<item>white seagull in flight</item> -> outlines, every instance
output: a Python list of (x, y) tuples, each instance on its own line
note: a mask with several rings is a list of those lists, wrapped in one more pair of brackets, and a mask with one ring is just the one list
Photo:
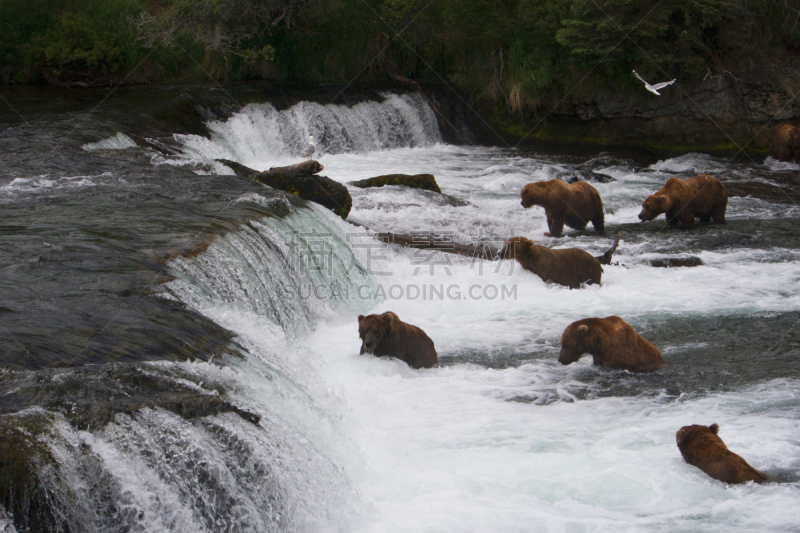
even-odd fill
[(645, 88), (650, 92), (656, 95), (660, 95), (658, 90), (670, 85), (674, 83), (676, 79), (666, 82), (659, 83), (652, 85), (645, 81), (634, 69), (633, 71), (634, 75), (641, 81), (645, 84)]
[(303, 157), (308, 157), (310, 160), (316, 149), (315, 146), (315, 141), (313, 135), (309, 136), (308, 144), (304, 148), (302, 154)]

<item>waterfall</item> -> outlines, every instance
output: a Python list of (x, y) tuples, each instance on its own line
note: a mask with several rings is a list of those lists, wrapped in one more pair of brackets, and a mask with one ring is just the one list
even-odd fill
[[(353, 458), (337, 426), (346, 409), (322, 385), (319, 358), (294, 340), (330, 312), (354, 314), (375, 304), (352, 298), (358, 287), (372, 287), (372, 282), (350, 240), (354, 237), (370, 239), (364, 230), (351, 226), (320, 206), (295, 207), (284, 197), (247, 193), (235, 201), (268, 204), (271, 216), (248, 221), (235, 230), (215, 238), (205, 250), (193, 256), (172, 258), (168, 266), (175, 278), (161, 286), (162, 296), (182, 303), (234, 332), (235, 345), (212, 362), (155, 362), (132, 365), (109, 365), (100, 370), (83, 368), (42, 375), (36, 381), (52, 380), (47, 386), (86, 391), (92, 395), (91, 413), (81, 425), (66, 415), (36, 407), (17, 414), (13, 427), (35, 427), (38, 435), (24, 434), (35, 457), (32, 487), (47, 504), (39, 514), (19, 518), (33, 529), (47, 523), (46, 529), (124, 531), (134, 530), (308, 532), (352, 529), (362, 513), (358, 496), (341, 468)], [(110, 418), (91, 418), (109, 408)]]
[(363, 310), (365, 304), (354, 298), (360, 287), (372, 287), (372, 281), (362, 265), (363, 260), (348, 243), (351, 237), (365, 238), (366, 234), (363, 230), (345, 223), (317, 204), (309, 203), (308, 208), (294, 209), (282, 197), (266, 199), (256, 194), (246, 194), (238, 202), (260, 202), (280, 203), (288, 213), (285, 217), (252, 220), (238, 230), (220, 237), (202, 254), (189, 258), (177, 257), (169, 266), (178, 279), (165, 284), (166, 293), (202, 313), (211, 307), (226, 306), (265, 317), (291, 335), (307, 332), (330, 308), (349, 304)]
[(175, 139), (183, 146), (181, 157), (174, 159), (160, 159), (156, 161), (174, 164), (193, 162), (207, 163), (216, 158), (232, 159), (253, 168), (265, 168), (280, 163), (297, 160), (310, 135), (314, 134), (317, 150), (315, 158), (328, 154), (354, 153), (434, 145), (442, 139), (434, 113), (419, 94), (401, 94), (385, 93), (383, 102), (367, 101), (350, 106), (303, 101), (281, 111), (269, 103), (247, 105), (226, 120), (215, 120), (207, 123), (211, 139), (193, 135), (176, 135)]

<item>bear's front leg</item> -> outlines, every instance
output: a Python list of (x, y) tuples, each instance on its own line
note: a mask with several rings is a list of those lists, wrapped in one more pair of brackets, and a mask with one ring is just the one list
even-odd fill
[(691, 229), (693, 225), (695, 217), (693, 213), (687, 211), (689, 210), (684, 210), (680, 215), (680, 219), (681, 227), (685, 230)]
[(545, 233), (545, 236), (556, 237), (560, 237), (563, 231), (564, 223), (564, 215), (557, 215), (550, 213), (546, 212), (547, 220), (549, 229), (549, 233)]

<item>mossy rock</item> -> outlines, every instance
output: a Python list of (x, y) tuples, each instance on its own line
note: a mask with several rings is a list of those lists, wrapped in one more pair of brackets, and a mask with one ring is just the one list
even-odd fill
[(316, 174), (324, 168), (316, 161), (308, 161), (292, 166), (272, 168), (268, 171), (260, 172), (235, 162), (223, 159), (216, 159), (232, 169), (236, 175), (244, 176), (276, 189), (284, 191), (303, 199), (317, 203), (329, 209), (345, 220), (348, 216), (352, 206), (352, 199), (346, 186), (327, 177)]
[(344, 219), (346, 219), (352, 207), (352, 199), (346, 186), (327, 177), (323, 176), (307, 174), (303, 175), (294, 174), (285, 174), (272, 172), (268, 174), (264, 173), (255, 176), (256, 180), (271, 187), (288, 192), (306, 200), (315, 202), (329, 209)]
[(350, 182), (350, 185), (361, 188), (380, 187), (387, 185), (399, 185), (417, 189), (429, 190), (438, 193), (443, 193), (432, 174), (419, 174), (415, 175), (395, 174), (390, 174), (353, 182)]

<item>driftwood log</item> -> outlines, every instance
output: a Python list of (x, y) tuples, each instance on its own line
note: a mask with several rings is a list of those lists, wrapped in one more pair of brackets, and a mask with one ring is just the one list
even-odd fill
[(377, 238), (384, 242), (392, 244), (397, 244), (413, 248), (433, 250), (475, 258), (480, 258), (494, 261), (500, 249), (485, 243), (475, 244), (465, 244), (454, 242), (448, 239), (451, 235), (431, 234), (419, 234), (409, 235), (386, 232), (377, 234)]
[[(444, 253), (455, 254), (473, 258), (479, 258), (491, 261), (496, 260), (500, 249), (487, 243), (473, 244), (465, 244), (451, 241), (449, 235), (420, 233), (411, 235), (388, 232), (376, 233), (377, 238), (383, 242), (421, 249), (437, 250)], [(693, 267), (705, 265), (700, 258), (693, 256), (688, 257), (670, 257), (648, 261), (650, 266), (664, 268), (687, 267)], [(618, 245), (620, 237), (619, 232), (610, 249), (602, 256), (596, 257), (602, 264), (611, 265), (611, 257)], [(359, 224), (353, 223), (358, 226), (365, 227)]]
[(260, 172), (233, 161), (218, 158), (217, 161), (224, 164), (233, 170), (236, 175), (244, 176), (274, 188), (288, 192), (307, 200), (315, 202), (329, 209), (346, 220), (352, 206), (352, 199), (346, 186), (327, 177), (315, 175), (325, 168), (317, 161), (312, 160), (285, 167), (273, 167), (266, 171)]
[(348, 184), (359, 188), (382, 187), (386, 185), (399, 185), (441, 193), (441, 190), (432, 174), (419, 174), (415, 175), (397, 174), (389, 174), (352, 182)]

